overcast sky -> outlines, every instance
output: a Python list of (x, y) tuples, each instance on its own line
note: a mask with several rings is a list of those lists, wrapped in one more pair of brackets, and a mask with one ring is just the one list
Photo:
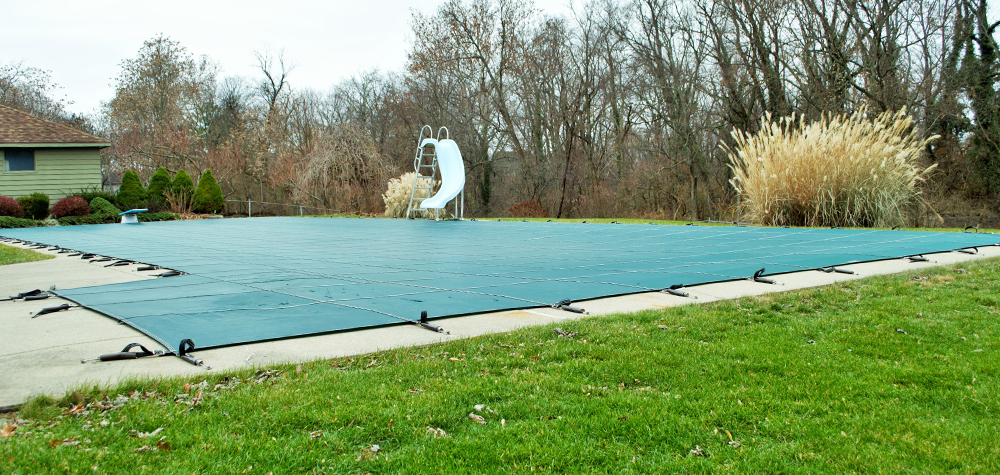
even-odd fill
[[(176, 0), (164, 2), (94, 0), (3, 0), (3, 25), (0, 29), (0, 64), (23, 61), (24, 65), (51, 71), (53, 81), (63, 87), (55, 94), (72, 102), (69, 111), (89, 114), (114, 95), (113, 83), (122, 60), (135, 57), (144, 41), (162, 33), (177, 41), (196, 56), (206, 55), (219, 64), (223, 75), (256, 76), (254, 50), (285, 50), (285, 56), (297, 65), (289, 79), (293, 87), (324, 90), (356, 73), (373, 69), (398, 70), (403, 66), (411, 37), (409, 25), (412, 10), (433, 14), (444, 0), (309, 1), (305, 0), (260, 1)], [(535, 0), (536, 7), (552, 15), (570, 15), (569, 0)], [(993, 18), (997, 16), (1000, 0), (989, 0)]]
[[(195, 56), (206, 55), (219, 64), (223, 75), (256, 76), (254, 50), (285, 50), (285, 56), (297, 65), (290, 77), (291, 86), (324, 90), (355, 73), (372, 69), (399, 70), (403, 65), (410, 43), (411, 9), (434, 14), (443, 0), (318, 1), (292, 0), (273, 1), (247, 0), (226, 2), (213, 0), (175, 0), (168, 2), (93, 0), (36, 0), (32, 1), (4, 0), (3, 5), (3, 25), (0, 29), (0, 64), (23, 61), (24, 65), (51, 71), (52, 78), (61, 88), (56, 95), (73, 102), (68, 109), (73, 112), (90, 114), (114, 96), (113, 83), (123, 59), (134, 58), (144, 41), (162, 33), (177, 41)], [(568, 0), (536, 0), (536, 7), (553, 14), (569, 14)]]

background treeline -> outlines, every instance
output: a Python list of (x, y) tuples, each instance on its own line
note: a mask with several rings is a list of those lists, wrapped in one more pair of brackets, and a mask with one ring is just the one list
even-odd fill
[[(413, 14), (413, 40), (405, 70), (398, 73), (363, 72), (325, 92), (294, 87), (294, 66), (282, 54), (259, 52), (257, 77), (222, 77), (216, 64), (162, 35), (148, 41), (134, 58), (123, 61), (115, 95), (89, 127), (116, 144), (105, 152), (107, 173), (136, 170), (144, 181), (161, 165), (172, 172), (213, 170), (227, 200), (257, 200), (319, 207), (344, 212), (379, 213), (388, 180), (410, 170), (418, 131), (422, 125), (446, 126), (463, 151), (467, 169), (466, 212), (470, 215), (506, 215), (524, 208), (560, 217), (640, 216), (699, 219), (728, 217), (736, 200), (724, 145), (732, 145), (734, 129), (755, 133), (763, 117), (802, 116), (808, 119), (866, 109), (871, 114), (907, 109), (920, 136), (941, 136), (926, 147), (926, 161), (938, 164), (924, 191), (939, 212), (983, 206), (996, 210), (1000, 189), (1000, 113), (998, 51), (985, 0), (643, 0), (594, 2), (577, 8), (570, 18), (551, 18), (522, 0), (451, 0), (432, 13)], [(8, 104), (9, 81), (0, 83), (0, 98)], [(53, 109), (42, 100), (35, 110)]]

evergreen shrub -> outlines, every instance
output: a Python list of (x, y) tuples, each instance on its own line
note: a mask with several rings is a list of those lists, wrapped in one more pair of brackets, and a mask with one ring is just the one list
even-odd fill
[(123, 175), (122, 182), (117, 194), (115, 202), (119, 206), (126, 209), (135, 209), (145, 206), (147, 199), (147, 193), (140, 180), (138, 175), (133, 170), (127, 170)]
[(18, 197), (16, 200), (22, 207), (24, 211), (24, 217), (37, 220), (45, 219), (49, 213), (49, 198), (46, 194), (37, 192), (26, 196)]

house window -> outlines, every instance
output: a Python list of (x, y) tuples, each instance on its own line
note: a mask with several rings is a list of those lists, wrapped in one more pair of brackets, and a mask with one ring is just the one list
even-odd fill
[(34, 150), (27, 149), (6, 149), (4, 152), (4, 169), (9, 172), (16, 171), (31, 171), (35, 170), (35, 163)]

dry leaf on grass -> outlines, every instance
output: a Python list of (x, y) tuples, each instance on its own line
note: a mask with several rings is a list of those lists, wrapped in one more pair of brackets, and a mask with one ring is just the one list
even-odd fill
[(9, 438), (13, 436), (14, 432), (18, 426), (15, 424), (5, 424), (0, 428), (0, 437)]
[(474, 413), (469, 413), (468, 417), (473, 421), (479, 424), (483, 425), (487, 424), (486, 420), (481, 416)]
[(321, 438), (324, 434), (324, 430), (316, 430), (318, 431), (314, 431), (310, 432), (310, 438), (313, 439)]
[(135, 430), (130, 431), (130, 435), (136, 436), (141, 439), (144, 438), (154, 437), (164, 430), (162, 427), (160, 427), (151, 432), (147, 433)]
[(435, 438), (445, 438), (449, 436), (444, 430), (440, 428), (428, 427), (426, 433), (431, 436)]

